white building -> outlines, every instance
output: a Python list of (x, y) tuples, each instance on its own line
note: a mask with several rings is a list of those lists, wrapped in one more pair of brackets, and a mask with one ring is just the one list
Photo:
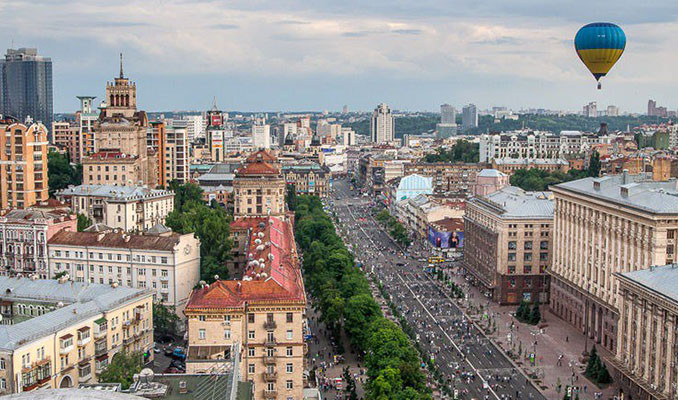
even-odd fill
[(186, 121), (187, 125), (187, 137), (189, 142), (193, 142), (196, 138), (204, 138), (206, 131), (206, 119), (201, 115), (185, 115), (182, 119)]
[(253, 145), (255, 149), (271, 149), (270, 125), (266, 124), (258, 125), (260, 124), (253, 124), (252, 127), (252, 139)]
[(150, 233), (142, 235), (128, 234), (120, 231), (90, 232), (59, 231), (48, 242), (49, 270), (50, 278), (61, 272), (66, 272), (74, 282), (85, 282), (103, 284), (111, 284), (115, 282), (125, 287), (153, 290), (157, 297), (163, 304), (176, 307), (177, 314), (181, 315), (192, 289), (200, 280), (200, 242), (194, 233), (181, 235), (159, 225)]
[(456, 116), (456, 109), (452, 106), (448, 104), (444, 104), (440, 106), (441, 114), (441, 122), (437, 125), (436, 129), (437, 133), (437, 138), (442, 139), (450, 137), (456, 135), (457, 131)]
[(597, 104), (594, 100), (594, 102), (587, 103), (589, 104), (583, 106), (583, 110), (582, 113), (584, 117), (595, 118), (598, 116), (597, 109)]
[(392, 142), (394, 139), (394, 128), (395, 130), (394, 118), (388, 105), (381, 103), (375, 109), (372, 114), (371, 121), (371, 140), (375, 143), (379, 143)]
[(462, 112), (462, 127), (464, 130), (473, 128), (478, 127), (478, 113), (477, 108), (473, 103), (463, 107)]
[(342, 137), (342, 144), (345, 146), (355, 146), (356, 144), (356, 135), (354, 131), (350, 128), (349, 127), (345, 127), (341, 129)]
[(568, 155), (580, 155), (588, 153), (593, 145), (611, 143), (613, 136), (575, 131), (563, 131), (558, 135), (548, 132), (510, 132), (502, 134), (494, 134), (490, 135), (484, 134), (480, 136), (479, 151), (479, 163), (490, 162), (495, 159), (514, 158), (537, 159), (555, 159), (564, 158)]
[(151, 189), (144, 186), (81, 185), (65, 189), (56, 193), (57, 200), (66, 202), (76, 214), (83, 214), (92, 219), (94, 223), (104, 224), (111, 228), (117, 228), (127, 231), (143, 231), (165, 221), (165, 217), (174, 209), (174, 191)]

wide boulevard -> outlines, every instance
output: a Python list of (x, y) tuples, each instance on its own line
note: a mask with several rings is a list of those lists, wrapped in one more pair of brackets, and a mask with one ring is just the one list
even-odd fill
[(546, 399), (511, 362), (463, 313), (441, 284), (424, 271), (428, 254), (421, 244), (414, 244), (405, 252), (395, 243), (372, 216), (369, 197), (359, 197), (356, 191), (351, 191), (348, 180), (336, 180), (331, 195), (327, 202), (329, 210), (337, 216), (337, 228), (369, 274), (377, 279), (391, 296), (391, 300), (413, 328), (421, 347), (430, 354), (446, 379), (448, 387), (456, 391), (459, 399)]

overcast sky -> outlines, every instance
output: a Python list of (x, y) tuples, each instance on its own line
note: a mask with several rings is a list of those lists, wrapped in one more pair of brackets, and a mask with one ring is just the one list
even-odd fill
[[(124, 52), (126, 75), (137, 82), (139, 107), (149, 110), (207, 109), (216, 95), (219, 107), (228, 110), (340, 110), (345, 103), (352, 110), (367, 110), (385, 101), (393, 108), (407, 110), (437, 110), (442, 102), (459, 106), (472, 102), (483, 108), (496, 105), (576, 110), (589, 101), (617, 105), (624, 111), (644, 111), (649, 97), (672, 109), (678, 108), (678, 85), (676, 41), (678, 34), (678, 8), (674, 0), (631, 1), (457, 0), (236, 0), (232, 1), (160, 0), (134, 1), (0, 0), (3, 47), (34, 47), (53, 60), (55, 112), (72, 112), (79, 106), (75, 95), (103, 95), (106, 82), (118, 74), (118, 53)], [(603, 82), (603, 91), (596, 91), (595, 82), (574, 52), (572, 41), (577, 30), (587, 22), (607, 21), (619, 24), (627, 34), (627, 46), (624, 55)]]

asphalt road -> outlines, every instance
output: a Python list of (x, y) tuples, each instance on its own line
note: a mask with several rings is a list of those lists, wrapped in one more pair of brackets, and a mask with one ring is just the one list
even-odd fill
[(420, 243), (412, 246), (405, 255), (372, 217), (368, 198), (356, 197), (356, 192), (351, 192), (347, 180), (334, 181), (329, 207), (338, 217), (337, 228), (367, 272), (374, 275), (389, 293), (393, 302), (417, 333), (417, 339), (423, 348), (433, 355), (436, 364), (447, 379), (450, 389), (456, 389), (460, 399), (546, 399), (507, 358), (470, 322), (440, 284), (423, 271), (427, 263), (416, 261), (429, 255)]

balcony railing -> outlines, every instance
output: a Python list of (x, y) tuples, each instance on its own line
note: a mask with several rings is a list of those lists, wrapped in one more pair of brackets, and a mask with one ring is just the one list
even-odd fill
[(268, 365), (277, 363), (276, 362), (276, 357), (274, 356), (264, 356), (263, 359), (264, 363)]
[(61, 347), (60, 350), (60, 354), (63, 355), (70, 353), (74, 348), (73, 344), (70, 345), (65, 347)]
[(264, 375), (264, 380), (268, 382), (277, 380), (277, 372), (265, 372)]
[(272, 330), (276, 329), (277, 325), (275, 321), (273, 320), (266, 320), (264, 323), (264, 329), (268, 330)]
[(264, 390), (263, 393), (265, 399), (276, 399), (277, 397), (277, 391), (275, 390)]
[(276, 342), (275, 338), (269, 338), (271, 337), (267, 338), (266, 339), (264, 343), (266, 347), (272, 347), (276, 346), (277, 342)]

